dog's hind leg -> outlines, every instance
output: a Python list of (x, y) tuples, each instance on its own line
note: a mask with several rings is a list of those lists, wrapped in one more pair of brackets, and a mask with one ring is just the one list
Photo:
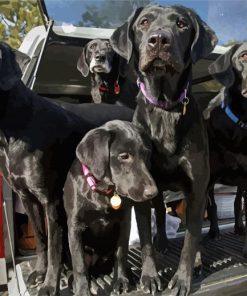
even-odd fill
[(244, 205), (245, 221), (245, 238), (243, 250), (243, 255), (246, 259), (247, 257), (247, 193), (245, 189), (243, 195), (244, 201)]
[(234, 209), (235, 223), (234, 230), (236, 234), (238, 234), (242, 235), (244, 232), (244, 227), (242, 217), (242, 197), (244, 197), (246, 195), (245, 190), (242, 186), (238, 186), (236, 195), (234, 203)]
[(155, 197), (152, 201), (155, 211), (157, 229), (157, 233), (154, 239), (154, 246), (157, 251), (163, 254), (164, 254), (168, 251), (169, 247), (169, 243), (166, 234), (166, 213), (163, 198), (163, 192), (159, 190), (159, 195)]
[(46, 274), (47, 266), (47, 237), (45, 233), (45, 220), (43, 208), (42, 206), (36, 199), (32, 194), (28, 193), (20, 194), (23, 205), (30, 220), (32, 225), (36, 240), (36, 246), (37, 260), (35, 268), (33, 272), (29, 276), (27, 282), (28, 286), (43, 282)]
[(207, 235), (207, 239), (218, 239), (219, 237), (218, 216), (217, 218), (217, 206), (215, 202), (214, 192), (214, 188), (212, 187), (213, 188), (209, 190), (209, 200), (207, 208), (208, 214), (208, 218), (210, 222), (210, 229)]
[(63, 226), (62, 220), (66, 219), (65, 212), (63, 216), (64, 209), (61, 201), (58, 199), (53, 202), (48, 202), (50, 203), (45, 204), (45, 208), (48, 228), (48, 262), (47, 271), (46, 275), (45, 280), (38, 293), (38, 296), (55, 296), (59, 295), (59, 291), (60, 277), (62, 261), (62, 253), (63, 249), (62, 240), (63, 231), (62, 224)]

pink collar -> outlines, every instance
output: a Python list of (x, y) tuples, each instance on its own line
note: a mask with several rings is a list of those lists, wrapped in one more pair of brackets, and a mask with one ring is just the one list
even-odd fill
[(111, 197), (114, 195), (114, 191), (115, 189), (114, 185), (110, 185), (106, 191), (102, 191), (97, 189), (97, 185), (100, 181), (95, 178), (89, 169), (86, 165), (82, 163), (82, 174), (86, 179), (87, 182), (91, 190), (105, 196)]
[(174, 101), (161, 101), (154, 97), (148, 95), (148, 94), (146, 90), (145, 85), (138, 77), (137, 82), (137, 84), (145, 98), (147, 100), (153, 105), (160, 108), (165, 110), (169, 110), (175, 107), (177, 104), (182, 103), (183, 105), (187, 105), (189, 101), (189, 99), (187, 96), (187, 92), (189, 84), (189, 82), (186, 87), (181, 94), (178, 100)]

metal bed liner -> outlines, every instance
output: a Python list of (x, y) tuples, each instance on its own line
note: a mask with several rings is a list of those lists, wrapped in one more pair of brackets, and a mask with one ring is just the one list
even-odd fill
[[(220, 240), (209, 242), (206, 247), (202, 247), (202, 260), (203, 264), (202, 273), (199, 278), (194, 278), (192, 291), (191, 295), (209, 296), (217, 296), (221, 295), (230, 296), (240, 296), (247, 295), (247, 260), (242, 257), (242, 252), (244, 237), (234, 234), (233, 229), (222, 231)], [(178, 238), (170, 241), (170, 251), (165, 255), (156, 254), (156, 258), (159, 274), (165, 286), (166, 286), (176, 269), (178, 262), (183, 242), (183, 238)], [(130, 283), (135, 284), (130, 287), (130, 292), (122, 295), (129, 296), (143, 296), (143, 292), (137, 291), (136, 286), (141, 273), (141, 256), (139, 247), (131, 247), (128, 256), (128, 262), (130, 273)], [(92, 280), (92, 292), (98, 296), (111, 296), (112, 273), (108, 275), (104, 275)], [(34, 263), (26, 261), (21, 263), (17, 266), (19, 282), (23, 279), (24, 285), (32, 264)], [(73, 295), (69, 290), (67, 283), (67, 279), (64, 275), (61, 280), (61, 296), (69, 296)], [(37, 288), (27, 290), (30, 296), (35, 296), (37, 293)], [(162, 295), (162, 292), (155, 295)]]

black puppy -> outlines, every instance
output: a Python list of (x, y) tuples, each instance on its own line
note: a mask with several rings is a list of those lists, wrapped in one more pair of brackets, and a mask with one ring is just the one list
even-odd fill
[[(206, 130), (197, 105), (191, 94), (191, 68), (193, 63), (209, 54), (213, 49), (217, 41), (215, 34), (192, 10), (179, 6), (148, 6), (136, 10), (124, 25), (117, 29), (111, 37), (111, 43), (114, 50), (129, 61), (133, 56), (135, 63), (140, 89), (137, 108), (134, 115), (134, 122), (144, 127), (153, 142), (154, 146), (152, 165), (152, 174), (157, 184), (160, 193), (156, 205), (158, 210), (163, 208), (162, 190), (167, 189), (182, 190), (186, 196), (187, 204), (187, 228), (182, 252), (178, 269), (168, 286), (168, 295), (188, 295), (190, 291), (194, 261), (200, 239), (204, 208), (206, 200), (206, 190), (209, 179), (208, 146)], [(160, 211), (161, 215), (157, 217), (159, 235), (157, 239), (164, 243), (164, 211)], [(142, 218), (142, 226), (150, 220)], [(151, 241), (145, 241), (146, 246), (151, 245)], [(136, 216), (138, 222), (138, 212)], [(149, 269), (153, 271), (149, 265)]]
[[(210, 154), (210, 164), (211, 172), (209, 189), (211, 201), (211, 206), (207, 208), (211, 223), (209, 237), (218, 237), (219, 231), (217, 220), (217, 209), (214, 198), (213, 189), (215, 183), (220, 183), (228, 185), (239, 186), (240, 191), (246, 188), (247, 166), (247, 99), (247, 43), (233, 45), (231, 49), (217, 59), (214, 63), (209, 66), (209, 73), (219, 82), (224, 86), (224, 90), (220, 92), (218, 100), (221, 104), (212, 110), (208, 121), (208, 127)], [(243, 252), (246, 257), (247, 254), (247, 240), (246, 238)], [(243, 196), (238, 192), (240, 200)]]
[[(115, 255), (114, 282), (114, 292), (118, 294), (122, 291), (127, 293), (128, 283), (125, 270), (127, 259), (131, 217), (131, 207), (134, 201), (139, 202), (153, 198), (157, 193), (157, 188), (147, 168), (150, 164), (151, 146), (147, 137), (142, 131), (131, 123), (115, 120), (91, 131), (82, 139), (76, 150), (77, 159), (73, 163), (67, 177), (64, 189), (64, 203), (68, 218), (69, 244), (72, 257), (74, 280), (74, 296), (90, 295), (86, 267), (84, 261), (84, 252), (80, 245), (89, 247), (102, 257), (106, 254), (110, 256), (114, 251)], [(114, 193), (121, 196), (122, 202), (119, 209), (113, 209), (111, 204), (112, 196), (120, 201), (120, 197), (114, 197)], [(95, 185), (94, 180), (100, 180)]]
[[(37, 280), (44, 281), (44, 285), (39, 291), (39, 295), (58, 295), (58, 280), (61, 261), (62, 244), (62, 227), (65, 220), (63, 216), (64, 209), (62, 205), (63, 187), (67, 173), (75, 156), (75, 150), (77, 145), (86, 132), (114, 118), (114, 105), (109, 105), (110, 109), (105, 111), (103, 121), (100, 115), (92, 122), (95, 105), (94, 104), (78, 117), (30, 91), (21, 81), (21, 72), (15, 60), (15, 56), (10, 47), (0, 42), (0, 169), (8, 183), (21, 199), (32, 224), (36, 238), (38, 259), (35, 270), (29, 277), (29, 283), (33, 283)], [(48, 243), (45, 233), (44, 213), (45, 211), (48, 227)]]
[(137, 84), (132, 82), (126, 77), (127, 73), (127, 62), (114, 52), (108, 40), (98, 39), (94, 39), (85, 45), (77, 63), (77, 68), (85, 78), (90, 74), (91, 78), (91, 92), (92, 98), (95, 103), (100, 103), (102, 102), (114, 104), (124, 105), (131, 108), (135, 108), (136, 104), (135, 98), (138, 92)]

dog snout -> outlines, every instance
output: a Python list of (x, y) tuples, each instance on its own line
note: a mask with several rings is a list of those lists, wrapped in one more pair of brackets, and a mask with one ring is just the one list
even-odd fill
[(151, 49), (157, 49), (157, 48), (161, 49), (170, 44), (170, 41), (168, 35), (163, 32), (158, 32), (151, 34), (148, 39), (148, 47)]
[(105, 62), (106, 59), (106, 55), (104, 54), (98, 54), (95, 56), (95, 60), (98, 62)]
[(153, 185), (149, 185), (148, 187), (147, 185), (144, 191), (144, 197), (147, 199), (151, 199), (155, 197), (158, 193), (157, 187)]

